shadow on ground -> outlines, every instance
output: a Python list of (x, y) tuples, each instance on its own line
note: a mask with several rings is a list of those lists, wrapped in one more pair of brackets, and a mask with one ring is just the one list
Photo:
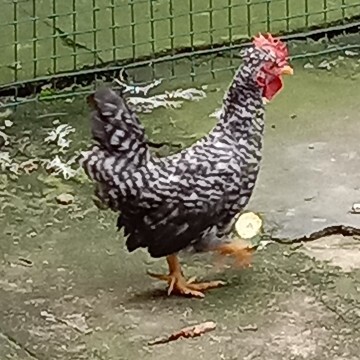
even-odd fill
[[(245, 359), (320, 359), (358, 359), (360, 322), (359, 304), (360, 282), (356, 263), (343, 269), (341, 265), (352, 260), (347, 254), (358, 251), (359, 240), (354, 239), (342, 262), (331, 262), (331, 249), (324, 238), (321, 244), (330, 255), (319, 258), (315, 248), (272, 244), (257, 253), (252, 269), (243, 270), (214, 266), (216, 260), (208, 256), (184, 257), (186, 274), (209, 279), (217, 278), (227, 280), (227, 286), (209, 292), (203, 301), (165, 296), (163, 285), (146, 278), (145, 269), (165, 270), (164, 261), (152, 261), (144, 252), (126, 253), (121, 236), (115, 232), (115, 215), (96, 209), (91, 201), (92, 187), (85, 179), (67, 180), (48, 175), (40, 168), (27, 175), (0, 174), (0, 190), (1, 202), (0, 227), (3, 234), (0, 244), (0, 359), (158, 359)], [(358, 61), (345, 59), (331, 72), (312, 69), (304, 71), (301, 63), (295, 64), (296, 76), (287, 80), (283, 93), (269, 106), (264, 162), (256, 193), (250, 207), (263, 212), (270, 226), (283, 235), (307, 232), (335, 221), (356, 224), (360, 220), (346, 213), (359, 195), (357, 172), (359, 160), (358, 143), (360, 132), (358, 125), (359, 104), (355, 97), (359, 94)], [(58, 147), (42, 143), (55, 118), (76, 128), (70, 150), (60, 156), (69, 158), (88, 143), (87, 110), (83, 101), (76, 100), (72, 103), (58, 102), (20, 107), (12, 118), (14, 125), (8, 130), (10, 155), (18, 162), (36, 158), (52, 158), (59, 153)], [(207, 117), (219, 103), (230, 78), (220, 79), (210, 87), (208, 98), (198, 103), (185, 104), (182, 110), (160, 110), (143, 118), (152, 141), (171, 140), (186, 146), (210, 129), (214, 122)], [(149, 340), (187, 325), (208, 320), (216, 321), (218, 329), (202, 337), (151, 347), (146, 344)], [(63, 192), (74, 195), (73, 203), (66, 206), (57, 205), (55, 197)], [(239, 331), (246, 325), (255, 326), (251, 331)], [(334, 244), (341, 248), (342, 238), (337, 236)]]

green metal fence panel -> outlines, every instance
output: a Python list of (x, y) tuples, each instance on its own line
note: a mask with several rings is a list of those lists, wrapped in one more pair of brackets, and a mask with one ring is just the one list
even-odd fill
[(300, 31), (314, 25), (326, 25), (335, 21), (349, 19), (360, 15), (360, 0), (2, 0), (0, 16), (0, 52), (0, 86), (14, 85), (64, 72), (77, 74), (85, 71), (84, 66), (96, 68), (109, 64), (133, 63), (140, 62), (148, 57), (157, 57), (165, 54), (174, 55), (181, 49), (195, 50), (201, 48), (210, 48), (222, 43), (229, 46), (250, 37), (260, 31), (266, 31), (286, 33)]

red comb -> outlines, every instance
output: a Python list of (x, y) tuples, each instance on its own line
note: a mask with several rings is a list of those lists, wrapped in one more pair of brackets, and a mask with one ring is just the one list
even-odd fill
[(253, 42), (254, 45), (259, 48), (267, 49), (271, 49), (275, 52), (278, 57), (287, 58), (288, 56), (288, 50), (286, 44), (282, 42), (279, 38), (274, 37), (269, 33), (268, 33), (264, 35), (260, 33), (259, 32), (259, 36), (254, 37)]

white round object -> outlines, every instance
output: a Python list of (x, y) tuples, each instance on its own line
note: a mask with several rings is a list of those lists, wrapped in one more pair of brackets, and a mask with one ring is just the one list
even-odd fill
[(236, 232), (240, 238), (245, 239), (250, 239), (256, 236), (260, 233), (262, 226), (262, 221), (260, 217), (256, 214), (252, 212), (247, 212), (240, 215), (235, 224), (235, 228)]

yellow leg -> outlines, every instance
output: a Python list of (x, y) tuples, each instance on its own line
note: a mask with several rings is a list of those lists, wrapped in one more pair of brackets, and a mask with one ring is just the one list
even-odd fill
[(187, 281), (184, 277), (181, 270), (181, 266), (178, 259), (176, 255), (171, 255), (166, 257), (169, 268), (169, 274), (167, 275), (148, 273), (152, 277), (160, 280), (168, 282), (168, 296), (172, 293), (176, 293), (176, 294), (203, 298), (204, 296), (203, 291), (214, 288), (218, 287), (225, 284), (224, 282), (220, 281), (215, 281), (200, 283), (195, 283), (191, 280)]
[(247, 247), (243, 244), (240, 242), (233, 242), (235, 243), (224, 244), (217, 247), (217, 248), (213, 250), (217, 252), (221, 255), (227, 256), (231, 256), (235, 258), (235, 262), (237, 266), (244, 267), (251, 267), (252, 253), (253, 255), (254, 249)]

